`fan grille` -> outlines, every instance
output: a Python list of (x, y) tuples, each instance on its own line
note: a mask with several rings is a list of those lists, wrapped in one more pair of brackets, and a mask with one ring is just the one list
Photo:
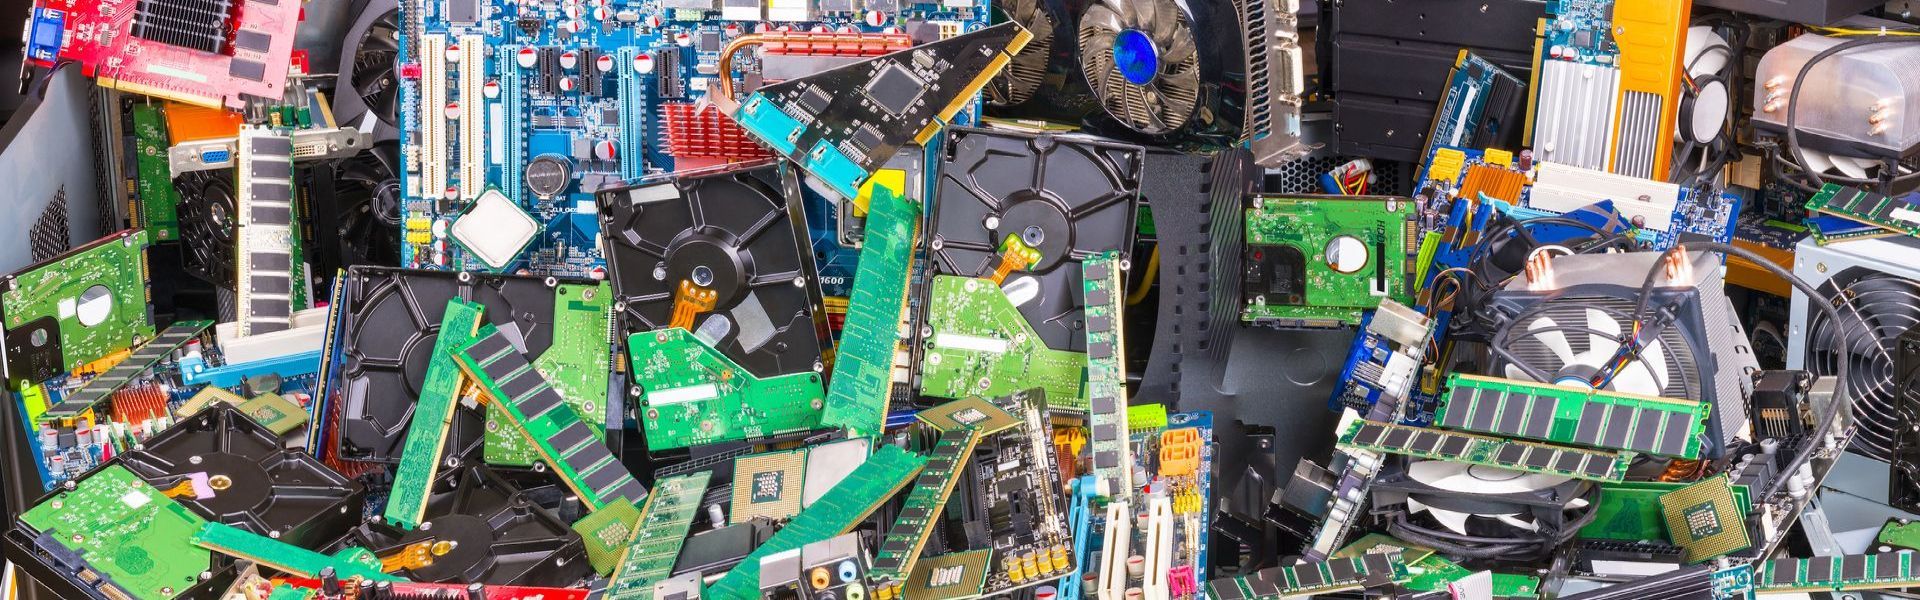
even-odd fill
[[(1841, 359), (1849, 360), (1848, 384), (1855, 418), (1859, 425), (1853, 447), (1855, 451), (1880, 460), (1890, 460), (1893, 456), (1895, 428), (1899, 422), (1899, 395), (1894, 379), (1892, 358), (1898, 338), (1920, 322), (1920, 282), (1882, 274), (1847, 271), (1823, 283), (1819, 290), (1824, 296), (1843, 300), (1837, 307), (1841, 322), (1837, 325), (1818, 310), (1809, 315), (1806, 367), (1816, 376), (1836, 376)], [(1836, 334), (1847, 342), (1836, 343)]]
[[(1559, 371), (1564, 365), (1558, 355), (1550, 349), (1542, 336), (1556, 331), (1562, 334), (1576, 356), (1591, 349), (1591, 336), (1587, 329), (1589, 308), (1598, 309), (1614, 317), (1622, 326), (1623, 338), (1636, 304), (1630, 301), (1606, 296), (1570, 296), (1549, 301), (1537, 311), (1530, 311), (1525, 318), (1512, 320), (1505, 338), (1510, 342), (1506, 350), (1520, 361), (1550, 375)], [(1665, 362), (1667, 378), (1659, 393), (1663, 397), (1699, 400), (1703, 398), (1696, 370), (1696, 357), (1678, 327), (1667, 327), (1659, 335)], [(1532, 323), (1543, 318), (1552, 319), (1558, 326), (1528, 330)]]

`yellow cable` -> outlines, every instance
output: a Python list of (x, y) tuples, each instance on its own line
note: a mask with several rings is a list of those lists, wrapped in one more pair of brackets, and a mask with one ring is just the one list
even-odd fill
[(1138, 304), (1144, 301), (1149, 291), (1157, 278), (1157, 273), (1160, 260), (1160, 250), (1157, 243), (1152, 251), (1140, 284), (1126, 299), (1126, 304), (1130, 306)]

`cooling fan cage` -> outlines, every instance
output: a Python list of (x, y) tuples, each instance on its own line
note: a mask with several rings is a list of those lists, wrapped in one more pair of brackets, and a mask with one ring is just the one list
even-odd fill
[(1201, 95), (1200, 60), (1191, 17), (1171, 0), (1104, 0), (1089, 7), (1079, 20), (1078, 37), (1082, 72), (1107, 113), (1136, 131), (1149, 134), (1168, 134), (1186, 125), (1198, 108)]
[(1895, 428), (1900, 421), (1901, 395), (1915, 393), (1904, 389), (1893, 373), (1899, 338), (1920, 323), (1920, 281), (1855, 268), (1840, 273), (1818, 286), (1819, 293), (1835, 300), (1840, 323), (1826, 317), (1822, 311), (1809, 310), (1805, 367), (1816, 376), (1836, 376), (1842, 359), (1849, 361), (1848, 385), (1852, 399), (1852, 408), (1858, 428), (1852, 449), (1876, 459), (1891, 460), (1895, 447)]

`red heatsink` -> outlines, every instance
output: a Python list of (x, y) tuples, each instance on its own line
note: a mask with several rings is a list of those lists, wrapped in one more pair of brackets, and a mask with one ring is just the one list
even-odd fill
[(692, 103), (667, 103), (662, 106), (667, 142), (667, 152), (677, 158), (716, 158), (731, 161), (742, 161), (769, 158), (771, 154), (752, 140), (746, 132), (717, 108), (710, 106), (698, 109)]
[(810, 32), (789, 32), (762, 43), (762, 51), (769, 54), (817, 56), (846, 56), (869, 57), (879, 56), (913, 47), (911, 37), (905, 34)]
[(148, 419), (156, 419), (169, 415), (168, 405), (169, 395), (162, 387), (155, 385), (126, 388), (111, 394), (113, 420), (128, 425), (136, 425)]

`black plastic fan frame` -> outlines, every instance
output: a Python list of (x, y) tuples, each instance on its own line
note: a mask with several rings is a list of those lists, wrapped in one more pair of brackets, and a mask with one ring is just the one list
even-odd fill
[[(447, 302), (457, 297), (484, 305), (486, 321), (497, 326), (513, 323), (524, 335), (528, 356), (541, 356), (553, 342), (555, 288), (562, 283), (590, 285), (590, 281), (565, 279), (414, 270), (358, 265), (347, 270), (339, 291), (336, 330), (328, 353), (339, 367), (328, 383), (328, 398), (340, 407), (336, 455), (345, 460), (397, 463), (411, 418), (422, 389)], [(446, 451), (452, 456), (467, 456), (482, 444), (484, 423), (477, 411), (457, 411)]]
[(691, 330), (714, 342), (717, 349), (758, 377), (824, 371), (823, 351), (831, 343), (796, 175), (791, 168), (766, 166), (602, 190), (596, 195), (618, 319), (626, 334), (654, 331), (669, 326), (679, 284), (686, 280), (716, 293), (714, 309), (696, 316)]
[(435, 542), (431, 564), (399, 571), (401, 575), (420, 582), (557, 587), (571, 586), (591, 574), (583, 539), (563, 520), (539, 504), (534, 497), (483, 465), (474, 463), (442, 473), (435, 481), (426, 514), (428, 518), (412, 531), (403, 531), (375, 522), (357, 531), (359, 542), (372, 547), (377, 555), (388, 556), (423, 541)]
[(1910, 512), (1920, 512), (1920, 425), (1920, 388), (1920, 328), (1912, 328), (1901, 335), (1895, 344), (1894, 378), (1891, 382), (1898, 397), (1897, 411), (1898, 417), (1894, 451), (1891, 458), (1889, 505)]
[(211, 497), (183, 496), (177, 500), (206, 518), (302, 547), (310, 547), (338, 537), (358, 523), (364, 510), (366, 490), (361, 484), (338, 473), (305, 451), (285, 449), (285, 441), (237, 408), (223, 405), (200, 412), (121, 456), (123, 465), (159, 489), (168, 490), (204, 477), (204, 491), (212, 490)]
[(343, 36), (333, 99), (333, 109), (338, 122), (345, 126), (358, 127), (369, 114), (374, 121), (373, 138), (377, 143), (398, 139), (399, 80), (396, 65), (399, 53), (399, 0), (358, 0), (350, 10), (353, 20)]
[(1139, 146), (1088, 137), (957, 128), (948, 132), (931, 217), (928, 247), (933, 273), (977, 278), (992, 274), (999, 263), (1001, 246), (1008, 236), (1016, 236), (1042, 254), (1039, 263), (1009, 276), (1002, 285), (1047, 346), (1056, 350), (1085, 351), (1082, 279), (1080, 261), (1104, 251), (1119, 251), (1124, 258), (1130, 253), (1146, 152)]
[[(1838, 375), (1839, 360), (1850, 360), (1848, 374), (1852, 408), (1858, 428), (1850, 450), (1883, 461), (1893, 461), (1903, 402), (1895, 367), (1900, 337), (1920, 325), (1920, 282), (1864, 269), (1852, 269), (1841, 272), (1818, 286), (1822, 296), (1843, 301), (1835, 304), (1841, 323), (1837, 325), (1821, 311), (1811, 309), (1808, 317), (1805, 367), (1817, 377)], [(1836, 342), (1835, 335), (1845, 342)]]

